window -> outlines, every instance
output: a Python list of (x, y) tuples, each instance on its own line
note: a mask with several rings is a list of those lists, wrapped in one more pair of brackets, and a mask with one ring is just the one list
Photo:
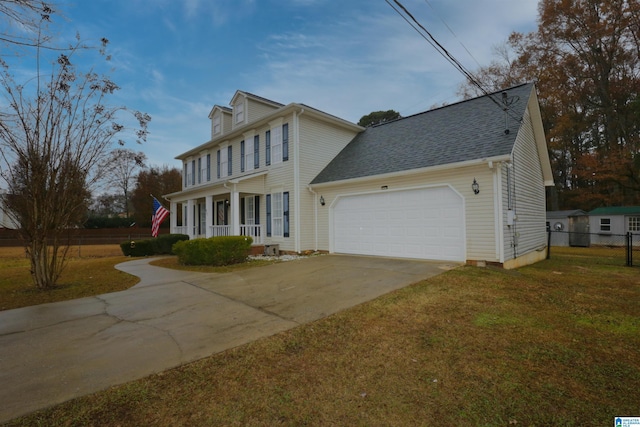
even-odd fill
[(635, 216), (637, 217), (629, 217), (628, 220), (628, 231), (631, 232), (640, 232), (640, 216)]
[(272, 129), (271, 134), (271, 163), (276, 164), (282, 162), (282, 127), (277, 127)]
[(255, 153), (254, 150), (254, 142), (249, 139), (245, 141), (241, 141), (241, 172), (253, 170), (255, 165), (254, 160)]
[(185, 162), (183, 165), (183, 183), (184, 187), (187, 187), (188, 185), (188, 164)]
[(202, 157), (198, 159), (199, 170), (198, 177), (198, 182), (200, 183), (210, 181), (210, 155), (206, 154), (208, 155)]
[(232, 146), (227, 147), (223, 148), (217, 152), (218, 172), (218, 178), (232, 175)]
[(221, 116), (220, 114), (216, 114), (213, 119), (213, 134), (215, 135), (220, 134), (221, 130)]
[(600, 231), (603, 232), (610, 232), (611, 230), (611, 219), (609, 218), (601, 218), (600, 221)]
[(196, 164), (195, 160), (192, 160), (191, 164), (190, 175), (190, 185), (195, 185), (196, 177)]
[(266, 195), (267, 236), (282, 237), (289, 237), (289, 192), (284, 192), (282, 193), (275, 193)]
[(244, 103), (240, 103), (240, 104), (235, 105), (234, 111), (235, 117), (235, 123), (238, 124), (244, 122)]
[(249, 225), (253, 225), (256, 223), (255, 210), (255, 196), (244, 197), (244, 224)]

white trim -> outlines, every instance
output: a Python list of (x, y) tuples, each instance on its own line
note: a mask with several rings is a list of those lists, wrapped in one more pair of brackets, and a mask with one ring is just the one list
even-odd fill
[(481, 165), (486, 163), (508, 161), (511, 159), (510, 155), (502, 155), (489, 158), (477, 159), (456, 163), (451, 163), (440, 165), (406, 170), (382, 174), (370, 175), (362, 177), (352, 178), (327, 182), (323, 183), (310, 184), (311, 187), (316, 188), (322, 188), (334, 186), (354, 184), (375, 179), (388, 179), (430, 172), (436, 172), (442, 170), (448, 170), (473, 166)]
[(505, 259), (504, 240), (504, 235), (503, 202), (502, 204), (503, 197), (502, 174), (502, 170), (504, 163), (498, 163), (495, 167), (496, 170), (494, 174), (494, 212), (495, 218), (494, 227), (496, 228), (495, 233), (496, 257), (500, 263), (504, 263)]
[(328, 224), (329, 228), (329, 253), (335, 253), (334, 212), (335, 206), (340, 199), (348, 197), (366, 195), (415, 190), (425, 190), (446, 187), (453, 191), (461, 200), (463, 213), (462, 214), (463, 221), (462, 226), (463, 249), (465, 262), (467, 258), (467, 241), (466, 206), (466, 199), (452, 184), (446, 183), (440, 183), (421, 186), (414, 186), (382, 190), (364, 191), (351, 193), (339, 194), (334, 198), (329, 206), (329, 220)]
[[(293, 199), (294, 213), (293, 219), (294, 223), (293, 231), (294, 235), (294, 251), (298, 254), (301, 250), (301, 196), (303, 192), (300, 182), (300, 156), (299, 152), (300, 148), (299, 139), (300, 122), (299, 118), (304, 112), (304, 108), (298, 113), (294, 112), (292, 129), (290, 129), (289, 145), (289, 149), (293, 154), (293, 159), (289, 155), (289, 161), (293, 160), (294, 177), (294, 191), (295, 191)], [(290, 195), (290, 229), (291, 227), (291, 193)], [(316, 247), (317, 245), (317, 236), (316, 238)], [(317, 226), (317, 218), (316, 220), (316, 228)]]

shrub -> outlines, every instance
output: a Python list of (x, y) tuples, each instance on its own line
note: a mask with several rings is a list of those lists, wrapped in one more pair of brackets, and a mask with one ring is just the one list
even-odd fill
[(172, 249), (174, 244), (180, 241), (184, 241), (189, 239), (188, 235), (180, 234), (171, 234), (167, 235), (162, 235), (156, 238), (144, 240), (122, 242), (120, 245), (122, 251), (125, 256), (131, 256), (136, 257), (158, 255), (169, 254), (173, 254)]
[(177, 242), (173, 247), (173, 251), (178, 257), (179, 262), (184, 265), (207, 265), (216, 266), (227, 265), (244, 262), (247, 258), (250, 252), (252, 241), (252, 237), (238, 236), (221, 236), (204, 239), (197, 239)]

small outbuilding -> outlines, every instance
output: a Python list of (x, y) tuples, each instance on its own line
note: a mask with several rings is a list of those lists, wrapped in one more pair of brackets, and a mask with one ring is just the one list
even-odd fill
[(582, 210), (578, 209), (576, 210), (548, 211), (546, 215), (547, 219), (547, 230), (551, 232), (550, 246), (565, 246), (586, 247), (590, 246), (590, 225), (588, 213)]
[(592, 243), (598, 245), (604, 245), (619, 246), (624, 245), (624, 237), (628, 232), (633, 233), (640, 233), (640, 206), (628, 206), (624, 207), (603, 207), (597, 208), (589, 212), (590, 227), (592, 231)]

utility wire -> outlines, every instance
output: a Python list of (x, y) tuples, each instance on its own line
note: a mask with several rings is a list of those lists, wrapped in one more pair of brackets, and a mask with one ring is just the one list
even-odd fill
[(462, 47), (478, 66), (480, 69), (481, 65), (478, 61), (462, 42), (457, 36), (455, 33), (447, 23), (441, 16), (437, 15), (437, 13), (435, 9), (429, 0), (425, 0), (425, 1), (431, 9), (434, 12), (449, 31)]
[[(486, 96), (502, 110), (506, 112), (510, 117), (520, 123), (521, 119), (515, 116), (509, 110), (508, 105), (501, 103), (494, 98), (473, 75), (470, 71), (469, 71), (451, 54), (447, 50), (406, 8), (399, 0), (392, 0), (398, 8), (392, 4), (390, 0), (385, 0), (388, 5), (400, 16), (424, 39), (455, 68), (462, 73), (469, 82), (475, 86)], [(398, 7), (403, 11), (401, 12)]]

